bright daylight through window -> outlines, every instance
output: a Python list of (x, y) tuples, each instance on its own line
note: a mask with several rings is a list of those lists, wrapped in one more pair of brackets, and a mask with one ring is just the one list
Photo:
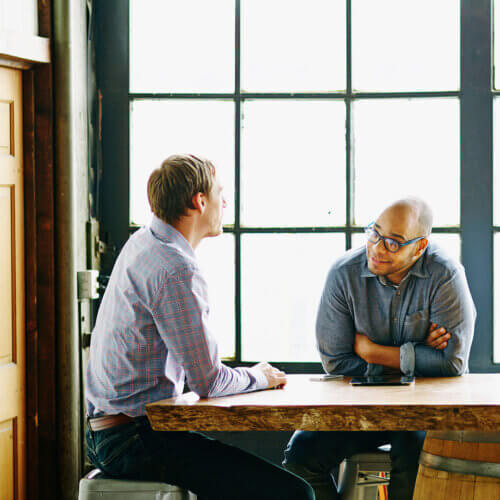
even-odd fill
[[(456, 0), (352, 0), (348, 2), (324, 0), (171, 0), (130, 1), (130, 225), (141, 225), (149, 221), (145, 185), (150, 172), (169, 154), (188, 152), (213, 160), (224, 184), (228, 205), (224, 219), (224, 236), (203, 242), (198, 252), (210, 289), (213, 328), (221, 347), (221, 356), (242, 361), (318, 362), (314, 331), (318, 303), (329, 266), (347, 249), (365, 244), (363, 229), (388, 201), (414, 193), (430, 202), (435, 214), (433, 238), (457, 259), (461, 259), (460, 182), (460, 2)], [(500, 224), (500, 211), (497, 200), (495, 224)], [(497, 262), (500, 254), (498, 234), (495, 239)], [(499, 290), (500, 273), (497, 269), (495, 289)]]

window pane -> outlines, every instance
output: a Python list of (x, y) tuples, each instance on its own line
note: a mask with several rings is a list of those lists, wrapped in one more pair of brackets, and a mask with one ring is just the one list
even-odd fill
[(130, 21), (130, 87), (132, 92), (234, 92), (235, 9), (234, 0), (219, 0), (215, 3), (204, 0), (131, 0)]
[(353, 233), (351, 237), (351, 240), (352, 244), (351, 248), (355, 249), (366, 245), (366, 237), (364, 233)]
[(353, 120), (354, 142), (353, 149), (355, 177), (355, 220), (358, 225), (369, 224), (387, 204), (396, 199), (410, 195), (418, 196), (429, 202), (434, 214), (434, 226), (458, 225), (460, 218), (459, 100), (451, 97), (438, 99), (384, 99), (356, 101), (353, 105)]
[(494, 363), (500, 363), (500, 233), (494, 233)]
[(205, 238), (200, 244), (196, 252), (200, 267), (207, 282), (210, 304), (210, 331), (217, 341), (219, 348), (219, 355), (223, 358), (234, 358), (235, 354), (235, 280), (234, 235), (226, 233), (216, 238)]
[(311, 0), (307, 2), (300, 0), (242, 0), (242, 87), (243, 91), (258, 92), (270, 91), (277, 92), (291, 92), (328, 91), (345, 89), (346, 82), (345, 63), (346, 44), (345, 25), (345, 1)]
[[(494, 225), (500, 226), (500, 102), (499, 98), (495, 96), (494, 98), (493, 117), (494, 122), (493, 125), (493, 146), (494, 150), (493, 153), (494, 157), (493, 180), (493, 187)], [(500, 71), (500, 65), (499, 67), (499, 73)], [(500, 53), (500, 46), (499, 51)]]
[(232, 224), (234, 220), (234, 105), (232, 101), (165, 100), (138, 100), (133, 102), (131, 109), (131, 150), (130, 187), (130, 223), (145, 224), (151, 216), (147, 199), (147, 181), (152, 170), (160, 166), (161, 162), (171, 154), (188, 153), (207, 158), (213, 162), (223, 183), (228, 206), (224, 213), (223, 224)]
[(459, 88), (460, 62), (460, 2), (456, 0), (382, 0), (376, 2), (372, 0), (352, 0), (352, 19), (353, 89), (368, 91), (400, 91), (455, 90)]
[(459, 234), (433, 233), (430, 238), (430, 241), (434, 242), (441, 247), (446, 254), (457, 261), (461, 263), (461, 238)]
[(325, 226), (345, 224), (345, 106), (343, 101), (260, 101), (245, 101), (242, 122), (242, 171), (241, 175), (242, 205), (242, 224), (250, 226)]
[(341, 234), (244, 234), (242, 238), (242, 355), (243, 361), (320, 361), (315, 345), (315, 324), (318, 305), (328, 271), (334, 260), (345, 251), (345, 236)]

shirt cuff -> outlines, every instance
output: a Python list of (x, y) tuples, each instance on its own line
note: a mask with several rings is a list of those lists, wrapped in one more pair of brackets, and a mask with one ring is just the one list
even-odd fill
[(255, 382), (254, 390), (260, 390), (267, 389), (268, 385), (268, 381), (267, 378), (261, 370), (255, 367), (250, 367), (252, 368), (247, 368), (249, 375)]
[(415, 372), (415, 350), (414, 343), (409, 342), (400, 346), (400, 369), (403, 374), (407, 376), (414, 376)]

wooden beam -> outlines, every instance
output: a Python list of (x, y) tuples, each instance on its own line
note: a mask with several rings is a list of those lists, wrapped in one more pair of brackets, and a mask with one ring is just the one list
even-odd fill
[[(54, 497), (58, 487), (56, 419), (55, 298), (54, 206), (53, 199), (54, 186), (53, 133), (53, 95), (52, 64), (47, 56), (47, 64), (33, 64), (33, 60), (25, 63), (32, 69), (23, 73), (24, 111), (25, 222), (26, 236), (26, 319), (27, 390), (27, 500), (40, 500)], [(52, 34), (52, 1), (38, 0), (39, 31), (48, 50), (49, 40)], [(23, 54), (17, 51), (17, 57)]]
[(38, 491), (38, 458), (39, 452), (38, 429), (38, 401), (39, 397), (38, 362), (38, 335), (37, 296), (37, 227), (36, 204), (35, 138), (35, 88), (33, 71), (23, 71), (23, 123), (24, 199), (25, 233), (25, 317), (26, 339), (26, 412), (27, 470), (28, 500), (36, 500), (36, 496), (30, 495), (31, 491)]

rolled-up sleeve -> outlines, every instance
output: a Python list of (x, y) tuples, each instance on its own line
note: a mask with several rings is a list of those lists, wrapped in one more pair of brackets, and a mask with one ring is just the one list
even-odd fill
[(323, 366), (326, 372), (348, 375), (364, 375), (368, 364), (354, 353), (353, 349), (355, 332), (354, 323), (343, 290), (337, 270), (334, 266), (329, 272), (321, 298), (316, 323), (316, 333), (317, 345)]
[(407, 343), (401, 346), (400, 354), (401, 370), (404, 374), (423, 376), (458, 376), (468, 371), (468, 360), (473, 337), (476, 312), (468, 286), (463, 268), (458, 268), (452, 275), (441, 283), (437, 289), (430, 305), (430, 321), (447, 330), (451, 335), (446, 348), (440, 351), (421, 343)]
[(411, 376), (415, 375), (415, 343), (411, 342), (408, 342), (400, 346), (400, 368), (401, 372), (405, 375)]
[(174, 355), (178, 363), (184, 370), (190, 389), (202, 397), (213, 397), (264, 389), (268, 386), (266, 378), (259, 370), (249, 368), (231, 368), (221, 363), (218, 354), (217, 344), (208, 327), (208, 316), (209, 310), (205, 282), (197, 269), (186, 268), (171, 277), (165, 276), (165, 281), (158, 295), (153, 312), (158, 331), (170, 355)]

